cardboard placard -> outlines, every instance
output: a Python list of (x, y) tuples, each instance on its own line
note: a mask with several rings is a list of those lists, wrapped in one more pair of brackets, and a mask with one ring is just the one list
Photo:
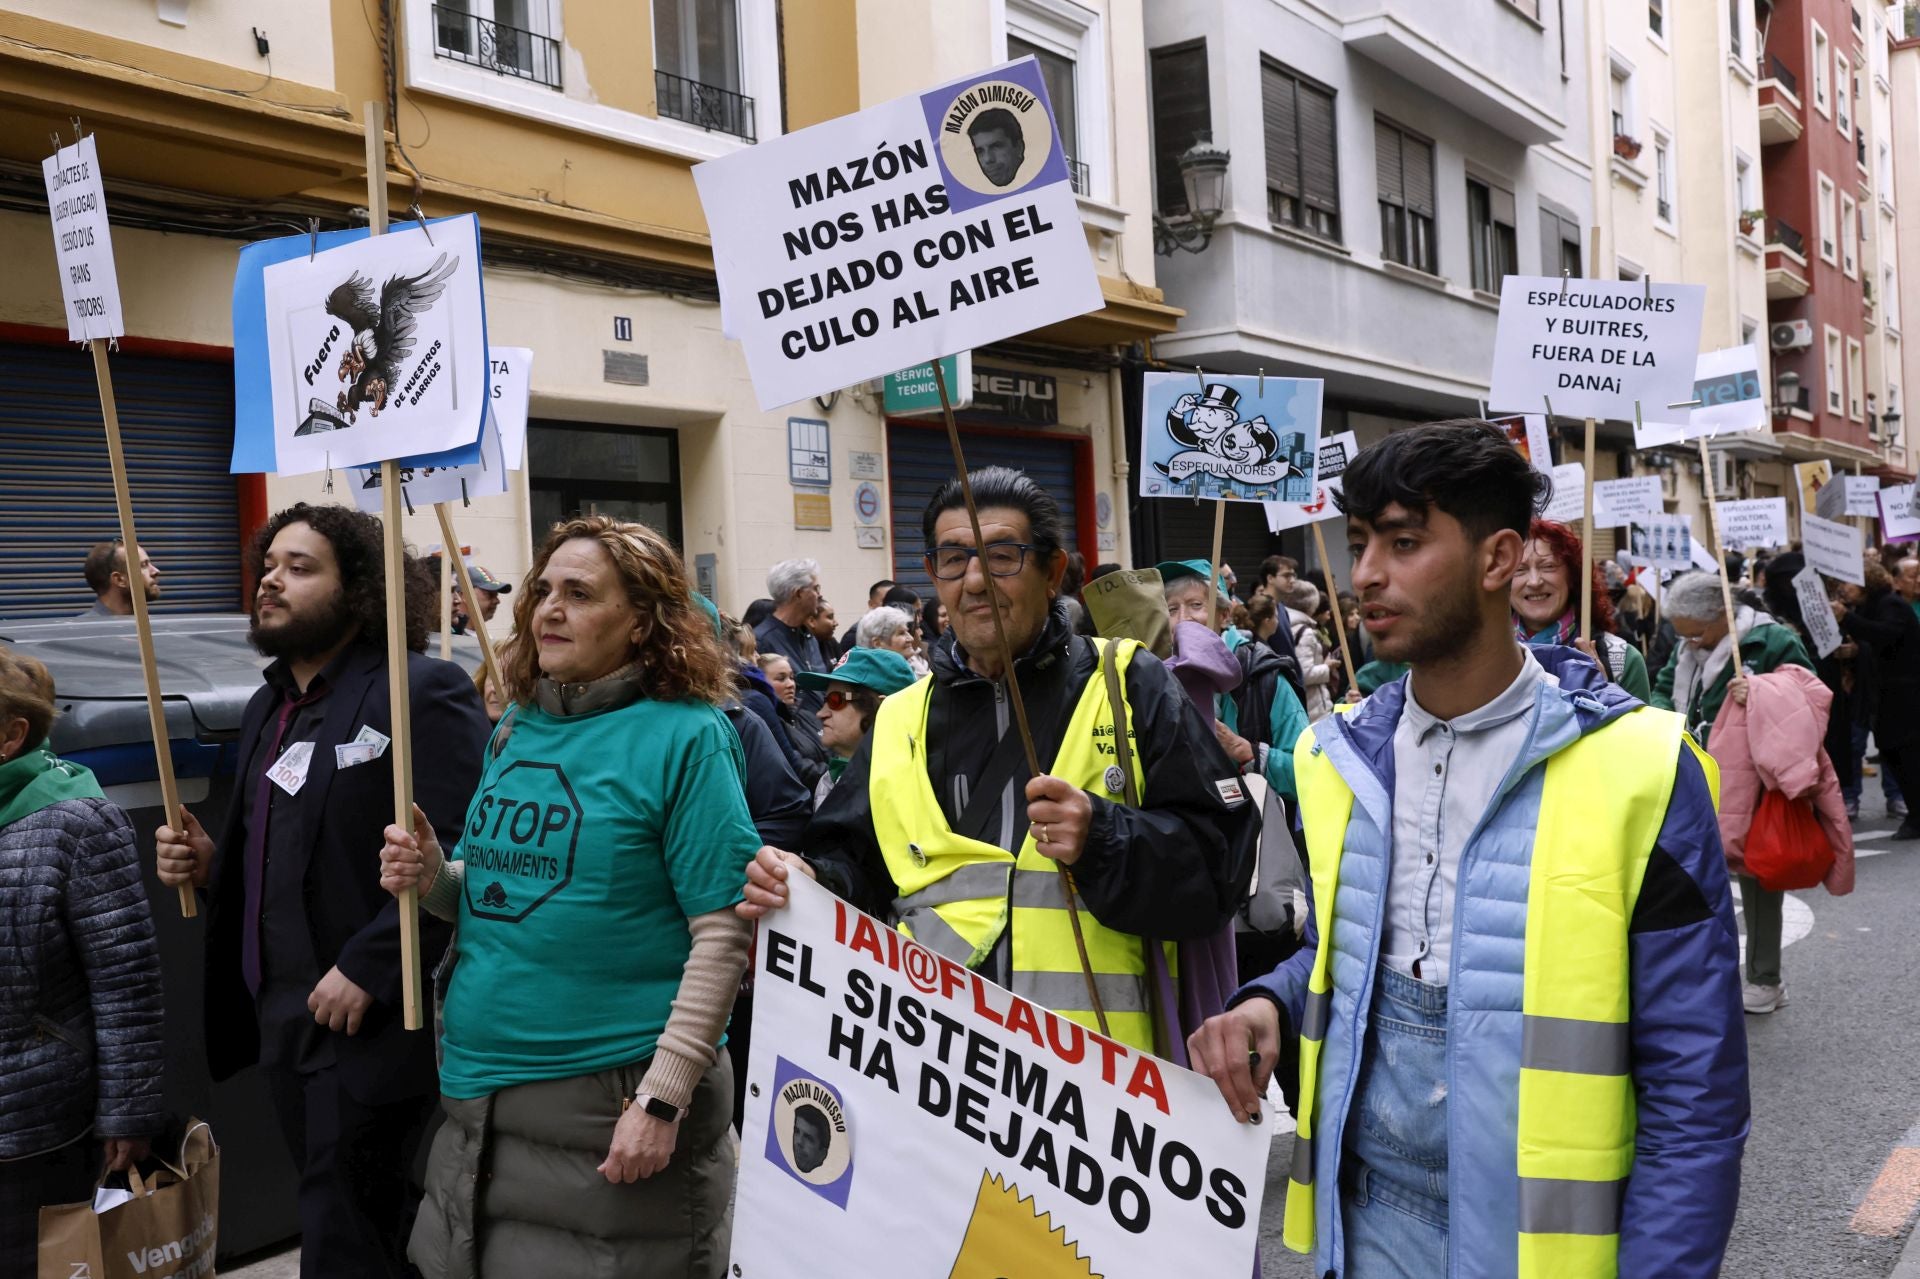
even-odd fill
[(1350, 431), (1323, 437), (1317, 451), (1315, 497), (1310, 503), (1268, 502), (1264, 508), (1270, 532), (1278, 533), (1284, 530), (1339, 517), (1341, 512), (1332, 499), (1341, 492), (1342, 474), (1360, 450), (1355, 433)]
[(1694, 566), (1693, 545), (1690, 517), (1683, 515), (1640, 516), (1632, 521), (1629, 542), (1635, 559), (1659, 568), (1683, 571)]
[(93, 136), (88, 135), (71, 147), (63, 147), (42, 162), (69, 338), (72, 342), (126, 335), (104, 194), (104, 184)]
[(1666, 513), (1660, 476), (1638, 476), (1612, 480), (1599, 480), (1594, 483), (1594, 502), (1593, 525), (1603, 528), (1617, 528)]
[(1196, 497), (1239, 501), (1310, 502), (1315, 494), (1323, 384), (1319, 379), (1213, 375), (1202, 378), (1193, 373), (1148, 372), (1144, 378), (1139, 494), (1144, 497)]
[(1857, 585), (1865, 586), (1862, 533), (1857, 527), (1824, 519), (1815, 514), (1803, 513), (1801, 522), (1802, 548), (1807, 563), (1826, 576)]
[[(441, 502), (463, 502), (475, 497), (508, 492), (510, 473), (523, 467), (528, 413), (529, 374), (533, 352), (528, 348), (493, 348), (489, 355), (492, 372), (492, 399), (480, 442), (481, 456), (478, 462), (448, 465), (431, 456), (401, 460), (400, 478), (408, 500), (416, 509)], [(351, 484), (357, 507), (375, 516), (382, 512), (381, 466), (353, 467)]]
[(1878, 495), (1881, 487), (1879, 478), (1871, 476), (1844, 476), (1843, 480), (1844, 498), (1844, 516), (1874, 518), (1880, 514)]
[(1920, 514), (1914, 512), (1915, 484), (1907, 484), (1879, 489), (1877, 493), (1877, 509), (1882, 528), (1883, 540), (1890, 542), (1907, 540), (1920, 536)]
[(1775, 548), (1788, 546), (1786, 499), (1782, 498), (1758, 498), (1715, 503), (1721, 544), (1730, 548)]
[(1552, 494), (1542, 518), (1569, 525), (1579, 524), (1585, 514), (1585, 469), (1583, 463), (1574, 461), (1552, 467)]
[(1556, 415), (1632, 421), (1637, 402), (1645, 414), (1693, 398), (1705, 289), (1697, 285), (1589, 280), (1564, 281), (1545, 277), (1507, 276), (1504, 281), (1488, 405), (1497, 412), (1532, 412), (1549, 400)]
[(1818, 461), (1797, 464), (1793, 467), (1800, 510), (1803, 514), (1809, 512), (1818, 512), (1819, 493), (1833, 478), (1832, 462), (1823, 459)]
[(1503, 430), (1534, 469), (1550, 474), (1553, 466), (1548, 425), (1544, 414), (1523, 414), (1491, 419), (1493, 424)]
[(1640, 449), (1766, 427), (1771, 419), (1759, 374), (1759, 354), (1752, 344), (1702, 353), (1698, 356), (1692, 397), (1700, 403), (1684, 411), (1643, 404), (1641, 419), (1635, 422), (1635, 445)]
[(1800, 607), (1807, 632), (1814, 644), (1816, 655), (1824, 658), (1840, 647), (1844, 640), (1837, 621), (1833, 616), (1824, 584), (1818, 571), (1809, 564), (1791, 579)]

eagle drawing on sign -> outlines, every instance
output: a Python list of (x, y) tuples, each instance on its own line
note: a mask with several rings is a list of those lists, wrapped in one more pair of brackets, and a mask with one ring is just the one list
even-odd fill
[(363, 404), (374, 417), (383, 410), (404, 363), (414, 348), (417, 317), (439, 299), (458, 268), (460, 260), (441, 253), (428, 269), (416, 275), (393, 275), (382, 288), (376, 305), (372, 280), (356, 271), (328, 295), (324, 310), (348, 324), (354, 332), (338, 366), (339, 380), (350, 384), (338, 394), (337, 408), (350, 423)]

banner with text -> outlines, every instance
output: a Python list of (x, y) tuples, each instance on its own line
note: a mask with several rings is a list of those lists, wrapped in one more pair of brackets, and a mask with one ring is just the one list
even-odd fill
[(1318, 447), (1314, 499), (1305, 503), (1266, 502), (1264, 508), (1269, 529), (1272, 533), (1340, 517), (1341, 512), (1332, 499), (1340, 493), (1343, 473), (1359, 451), (1355, 432), (1347, 431), (1324, 437)]
[(725, 333), (742, 342), (760, 407), (767, 410), (1102, 308), (1104, 304), (1039, 65), (1030, 57), (764, 142), (694, 167), (693, 174), (710, 229)]
[(1829, 577), (1864, 587), (1863, 538), (1860, 529), (1855, 526), (1825, 519), (1813, 513), (1803, 512), (1801, 522), (1802, 548), (1807, 564)]
[(1786, 498), (1757, 498), (1715, 503), (1721, 545), (1728, 548), (1780, 548), (1788, 545)]
[(1552, 494), (1542, 515), (1546, 519), (1570, 525), (1579, 524), (1586, 513), (1585, 468), (1582, 462), (1574, 461), (1552, 467)]
[(1760, 379), (1758, 350), (1753, 344), (1703, 353), (1698, 356), (1691, 399), (1699, 402), (1688, 410), (1643, 404), (1641, 420), (1635, 421), (1635, 445), (1640, 449), (1766, 427), (1770, 421)]
[(124, 336), (125, 329), (105, 200), (103, 176), (99, 166), (94, 136), (88, 135), (72, 147), (63, 147), (42, 162), (69, 338), (74, 341)]
[[(462, 502), (477, 497), (508, 492), (510, 473), (523, 465), (528, 414), (531, 349), (493, 347), (490, 352), (492, 396), (480, 442), (481, 456), (478, 462), (450, 464), (447, 458), (463, 453), (400, 459), (400, 480), (408, 503), (416, 508), (440, 502)], [(362, 511), (379, 515), (383, 509), (381, 466), (353, 468), (352, 485), (355, 502)]]
[(1920, 517), (1914, 510), (1915, 484), (1907, 484), (1880, 489), (1877, 493), (1877, 512), (1882, 523), (1883, 540), (1891, 542), (1908, 540), (1920, 536)]
[(1594, 483), (1594, 502), (1593, 525), (1602, 528), (1617, 528), (1666, 513), (1660, 476), (1653, 475), (1610, 480), (1599, 480)]
[(790, 907), (763, 922), (757, 947), (752, 1042), (732, 1253), (735, 1273), (758, 1279), (816, 1279), (824, 1275), (885, 1275), (897, 1279), (1161, 1278), (1171, 1275), (1241, 1276), (1252, 1272), (1271, 1139), (1264, 1126), (1236, 1124), (1210, 1080), (1107, 1039), (1014, 996), (795, 876)]
[(1843, 644), (1843, 636), (1832, 612), (1825, 585), (1817, 569), (1809, 564), (1791, 578), (1808, 634), (1814, 644), (1817, 656), (1824, 658)]
[(1697, 285), (1581, 280), (1570, 283), (1544, 277), (1509, 276), (1504, 279), (1488, 405), (1497, 412), (1531, 412), (1549, 402), (1555, 415), (1632, 421), (1636, 402), (1646, 415), (1693, 398), (1705, 289)]
[(1144, 378), (1139, 494), (1144, 497), (1191, 497), (1307, 504), (1315, 498), (1323, 387), (1322, 380), (1149, 371)]

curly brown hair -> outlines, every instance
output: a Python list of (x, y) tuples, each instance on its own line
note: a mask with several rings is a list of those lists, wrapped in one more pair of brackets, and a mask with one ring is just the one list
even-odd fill
[[(382, 521), (371, 515), (338, 504), (310, 504), (302, 502), (274, 514), (256, 533), (244, 556), (248, 577), (256, 583), (265, 574), (265, 557), (275, 537), (290, 524), (304, 523), (330, 542), (340, 574), (344, 608), (359, 625), (358, 642), (384, 645), (387, 628), (384, 537)], [(426, 651), (428, 634), (437, 627), (438, 593), (436, 580), (423, 561), (408, 552), (404, 561), (404, 620), (407, 649), (420, 654)]]
[[(637, 663), (636, 676), (646, 697), (655, 700), (696, 700), (718, 705), (733, 695), (736, 659), (723, 647), (710, 614), (693, 602), (693, 584), (680, 555), (664, 537), (645, 525), (596, 515), (576, 518), (556, 524), (536, 556), (517, 597), (514, 610), (515, 632), (522, 637), (534, 635), (533, 616), (540, 602), (535, 587), (554, 553), (564, 544), (577, 538), (595, 542), (608, 554), (626, 589), (628, 600), (640, 614), (645, 631), (631, 658)], [(510, 696), (515, 703), (530, 704), (540, 675), (538, 642), (518, 643), (502, 671)]]

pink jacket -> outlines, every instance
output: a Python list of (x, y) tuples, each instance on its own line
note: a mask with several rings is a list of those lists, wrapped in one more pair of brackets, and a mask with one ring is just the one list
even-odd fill
[(1837, 776), (1823, 745), (1832, 694), (1811, 670), (1789, 664), (1764, 675), (1750, 676), (1748, 703), (1742, 707), (1731, 695), (1725, 699), (1710, 736), (1710, 753), (1719, 765), (1721, 776), (1719, 820), (1726, 859), (1733, 874), (1744, 873), (1743, 846), (1763, 789), (1780, 790), (1791, 800), (1811, 799), (1819, 821), (1835, 853), (1835, 862), (1822, 883), (1831, 895), (1846, 895), (1854, 887), (1854, 857), (1851, 830)]

